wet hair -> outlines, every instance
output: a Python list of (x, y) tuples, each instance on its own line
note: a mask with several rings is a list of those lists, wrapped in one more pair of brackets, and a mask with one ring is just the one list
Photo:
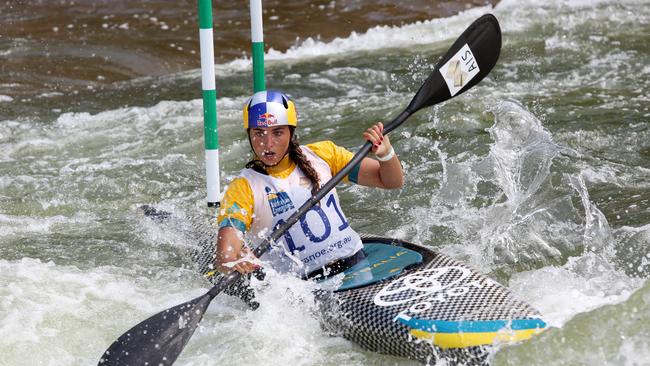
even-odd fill
[[(320, 187), (320, 181), (317, 173), (310, 162), (305, 155), (300, 147), (299, 141), (295, 135), (295, 126), (288, 126), (290, 131), (291, 136), (287, 153), (292, 161), (296, 163), (296, 164), (311, 183), (311, 194), (314, 196)], [(246, 168), (252, 169), (261, 174), (268, 175), (265, 164), (256, 157), (246, 164)], [(250, 140), (250, 132), (248, 134), (252, 149), (252, 143)]]

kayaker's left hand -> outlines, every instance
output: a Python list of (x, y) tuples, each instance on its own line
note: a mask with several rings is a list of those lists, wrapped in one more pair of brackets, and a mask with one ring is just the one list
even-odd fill
[(391, 150), (392, 146), (388, 137), (383, 134), (384, 127), (382, 122), (377, 122), (371, 127), (366, 130), (363, 135), (364, 139), (365, 139), (373, 144), (372, 151), (374, 155), (381, 158), (389, 154)]

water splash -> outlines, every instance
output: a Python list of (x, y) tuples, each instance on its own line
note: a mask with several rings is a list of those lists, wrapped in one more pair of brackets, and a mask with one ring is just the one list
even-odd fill
[(500, 197), (494, 197), (497, 203), (483, 210), (484, 225), (479, 231), (481, 242), (487, 252), (495, 253), (495, 261), (513, 263), (540, 261), (544, 262), (551, 258), (561, 257), (563, 253), (575, 250), (575, 241), (567, 241), (578, 224), (570, 195), (562, 185), (554, 184), (553, 178), (563, 178), (555, 176), (551, 169), (555, 158), (559, 155), (563, 148), (555, 143), (551, 135), (534, 115), (515, 102), (507, 101), (497, 105), (492, 111), (495, 116), (495, 123), (488, 131), (493, 140), (489, 153), (482, 163), (492, 167), (492, 177), (484, 176), (497, 186)]
[(436, 141), (432, 147), (439, 159), (439, 188), (432, 193), (427, 205), (418, 205), (410, 209), (411, 222), (389, 235), (404, 235), (415, 231), (416, 240), (436, 243), (435, 234), (441, 230), (452, 233), (445, 236), (441, 250), (469, 261), (475, 267), (488, 272), (497, 269), (510, 273), (526, 269), (538, 268), (550, 264), (563, 264), (570, 257), (581, 253), (587, 248), (600, 248), (601, 253), (612, 249), (613, 235), (605, 217), (589, 199), (589, 193), (581, 175), (578, 153), (555, 142), (552, 135), (537, 117), (516, 101), (502, 101), (489, 110), (494, 116), (494, 123), (487, 131), (492, 142), (484, 155), (463, 152), (454, 155), (445, 149), (449, 149), (449, 141)]

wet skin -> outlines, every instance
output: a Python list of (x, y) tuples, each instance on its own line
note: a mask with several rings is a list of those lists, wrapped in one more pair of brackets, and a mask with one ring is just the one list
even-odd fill
[(288, 150), (291, 134), (288, 126), (284, 125), (282, 126), (278, 126), (266, 128), (251, 128), (249, 131), (250, 140), (254, 151), (257, 157), (267, 166), (273, 166), (280, 162)]

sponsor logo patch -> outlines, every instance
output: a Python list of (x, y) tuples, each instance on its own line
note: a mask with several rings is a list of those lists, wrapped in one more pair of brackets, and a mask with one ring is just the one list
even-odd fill
[(475, 77), (480, 71), (478, 64), (471, 50), (466, 43), (449, 61), (442, 66), (439, 70), (445, 81), (449, 89), (451, 96), (455, 95)]
[(257, 126), (260, 127), (268, 127), (277, 124), (277, 118), (272, 114), (267, 112), (258, 116), (257, 122)]
[(267, 199), (269, 203), (273, 216), (276, 216), (295, 208), (290, 198), (286, 192), (272, 192), (270, 187), (264, 187), (267, 195)]

